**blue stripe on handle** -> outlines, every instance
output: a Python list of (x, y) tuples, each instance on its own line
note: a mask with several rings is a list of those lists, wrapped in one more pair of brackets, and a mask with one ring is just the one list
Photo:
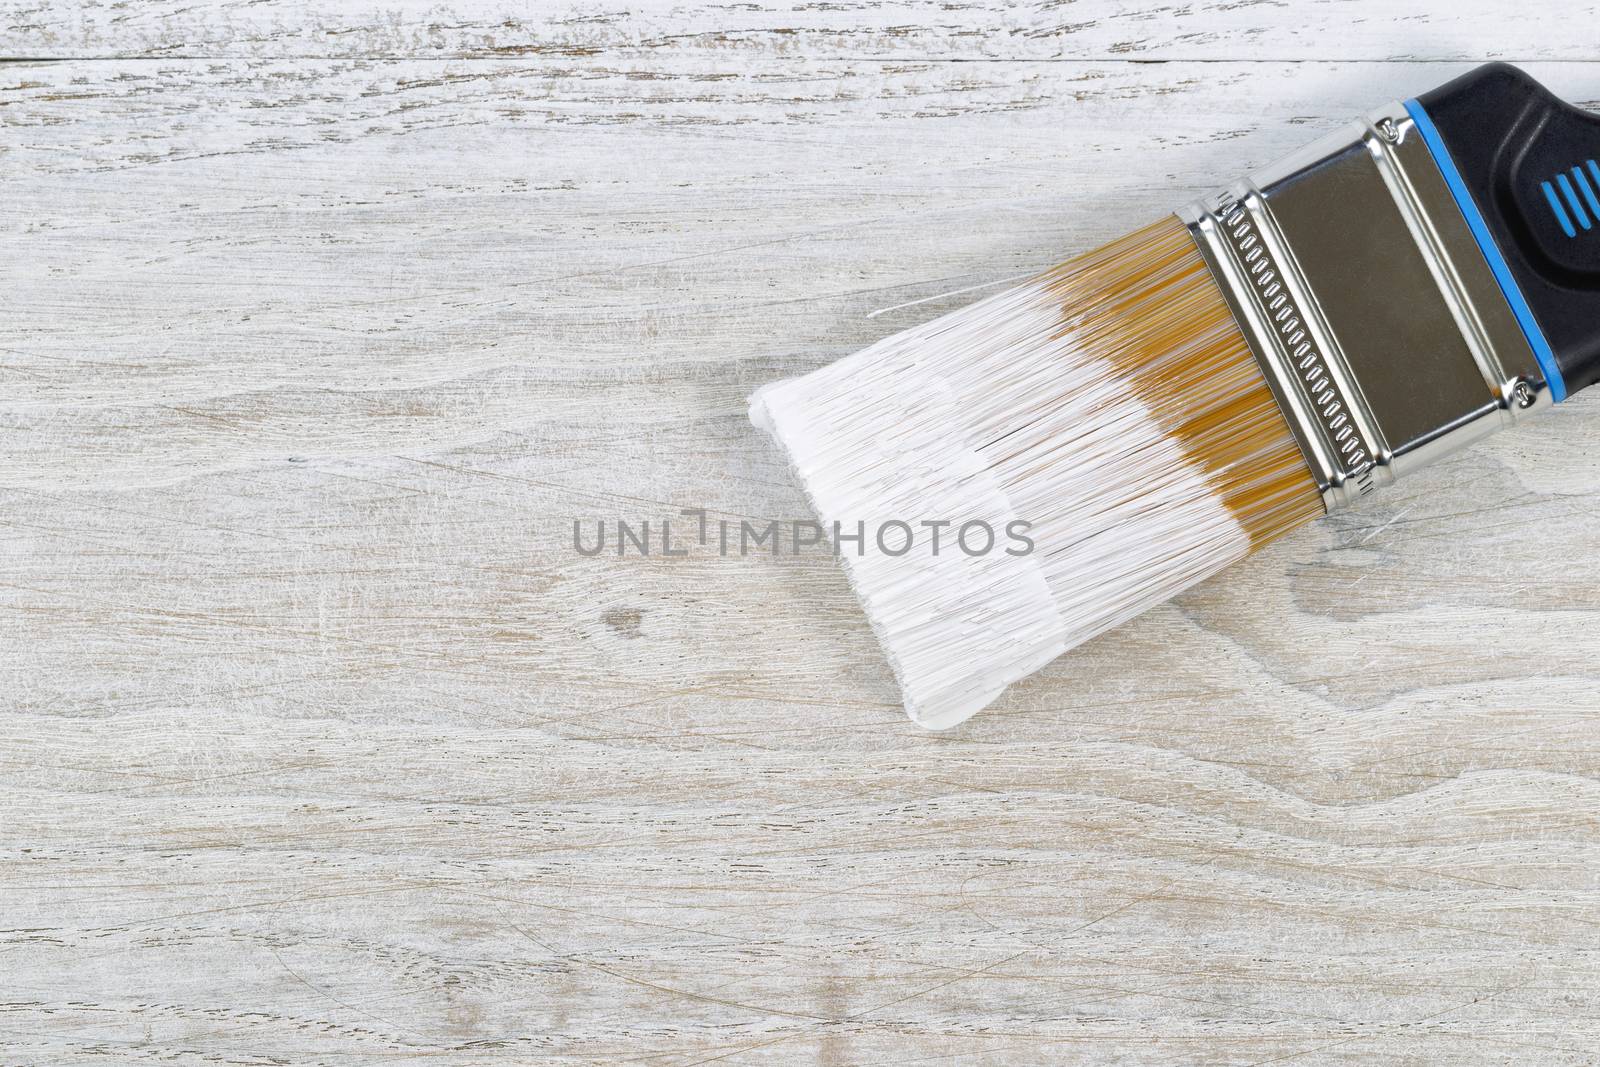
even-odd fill
[[(1567, 389), (1553, 352), (1474, 201), (1435, 126), (1416, 99), (1405, 101), (1405, 108), (1415, 124), (1447, 184), (1453, 197), (1503, 293), (1545, 377), (1554, 401), (1561, 402), (1567, 397)], [(1600, 167), (1595, 177), (1600, 181)]]
[(1580, 167), (1574, 166), (1570, 171), (1582, 192), (1591, 212), (1597, 220), (1600, 220), (1600, 201), (1597, 197), (1595, 190)]
[(1585, 230), (1590, 230), (1592, 225), (1587, 214), (1579, 200), (1570, 180), (1565, 173), (1557, 174), (1557, 181), (1579, 224)]
[(1557, 195), (1554, 188), (1548, 180), (1541, 182), (1541, 188), (1558, 222), (1566, 236), (1570, 238), (1576, 237), (1576, 230), (1567, 212)]

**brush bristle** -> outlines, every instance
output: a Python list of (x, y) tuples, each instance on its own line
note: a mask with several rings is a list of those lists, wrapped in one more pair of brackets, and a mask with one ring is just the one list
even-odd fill
[[(906, 710), (920, 724), (941, 729), (961, 721), (1062, 652), (1164, 601), (1323, 512), (1322, 501), (1297, 444), (1212, 276), (1182, 224), (1171, 217), (1061, 265), (1029, 282), (899, 335), (806, 376), (765, 386), (752, 397), (751, 417), (783, 446), (824, 526), (869, 530), (864, 552), (847, 543), (840, 555), (902, 688)], [(1014, 520), (1031, 524), (1032, 552), (965, 554), (948, 541), (957, 526), (975, 519), (1003, 532)], [(925, 540), (905, 555), (890, 556), (871, 543), (873, 530), (894, 519), (912, 524), (949, 520), (943, 552), (931, 553)]]

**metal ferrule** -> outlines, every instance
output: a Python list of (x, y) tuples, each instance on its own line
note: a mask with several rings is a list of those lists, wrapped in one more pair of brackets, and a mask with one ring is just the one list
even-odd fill
[(1305, 454), (1328, 510), (1352, 503), (1373, 490), (1553, 403), (1538, 362), (1420, 134), (1398, 102), (1179, 212), (1213, 271)]

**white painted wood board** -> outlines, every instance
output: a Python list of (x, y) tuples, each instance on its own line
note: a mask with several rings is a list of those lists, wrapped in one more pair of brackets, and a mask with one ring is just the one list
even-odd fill
[(829, 558), (579, 559), (569, 546), (572, 519), (805, 515), (780, 459), (743, 418), (746, 393), (968, 300), (939, 294), (995, 283), (1111, 237), (1377, 103), (1423, 90), (1484, 58), (1513, 57), (1573, 99), (1600, 106), (1593, 5), (1403, 4), (388, 4), (0, 4), (0, 93), (0, 695), (0, 1064), (704, 1063), (1580, 1064), (1600, 1048), (1600, 523), (1600, 402), (1585, 397), (1272, 548), (1170, 606), (1065, 657), (959, 731), (933, 736), (910, 726), (842, 576)]

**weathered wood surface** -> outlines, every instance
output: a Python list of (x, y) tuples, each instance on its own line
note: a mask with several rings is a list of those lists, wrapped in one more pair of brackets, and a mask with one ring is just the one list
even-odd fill
[(266, 4), (253, 0), (71, 0), (10, 0), (0, 13), (10, 55), (22, 57), (364, 58), (594, 56), (605, 54), (698, 54), (736, 61), (800, 62), (822, 58), (1000, 59), (1445, 60), (1593, 60), (1599, 4), (1582, 1), (1509, 6), (1501, 0), (1201, 0), (998, 0), (644, 0), (611, 4), (567, 0), (533, 3), (441, 3), (436, 0), (389, 0), (380, 6), (291, 0)]
[(938, 294), (993, 283), (1131, 228), (1220, 177), (1267, 160), (1372, 103), (1426, 89), (1480, 56), (1512, 55), (1579, 101), (1600, 102), (1592, 6), (1459, 4), (1056, 5), (639, 3), (629, 10), (413, 4), (328, 14), (301, 4), (5, 4), (6, 54), (62, 59), (0, 68), (0, 505), (0, 1064), (700, 1063), (1571, 1064), (1596, 1062), (1600, 1039), (1600, 449), (1600, 403), (1587, 397), (1270, 550), (1188, 597), (1066, 657), (961, 730), (930, 736), (905, 722), (870, 637), (831, 559), (581, 559), (568, 546), (572, 519), (804, 515), (780, 461), (743, 419), (744, 395), (969, 298)]

